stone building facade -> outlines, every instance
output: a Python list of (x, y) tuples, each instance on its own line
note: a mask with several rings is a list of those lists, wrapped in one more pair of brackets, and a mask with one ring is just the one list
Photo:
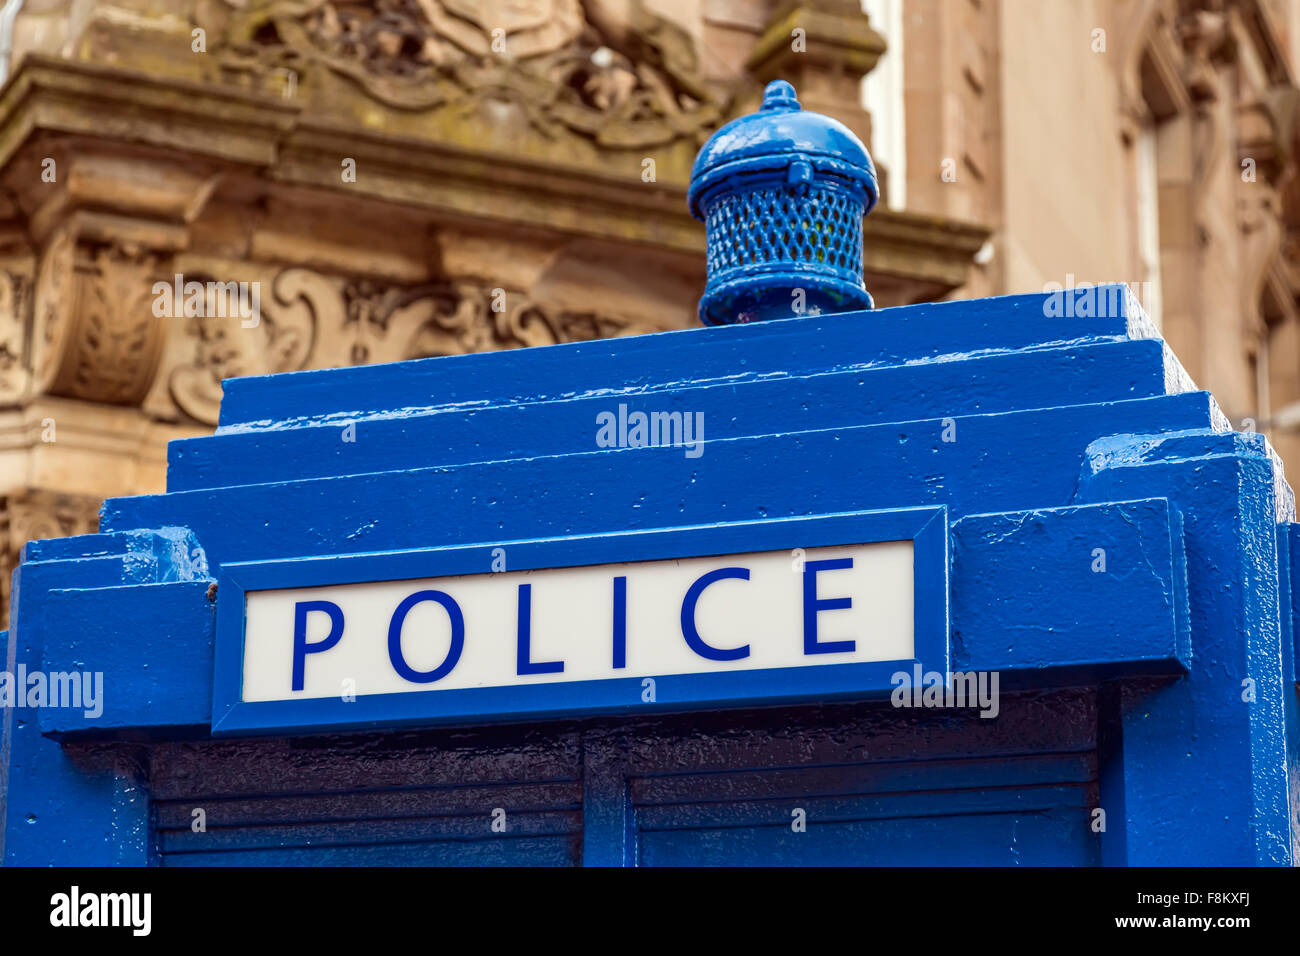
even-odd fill
[(6, 0), (0, 9), (0, 323), (0, 580), (5, 584), (24, 540), (93, 530), (102, 498), (163, 489), (169, 440), (214, 428), (223, 378), (631, 334), (692, 325), (704, 277), (703, 231), (685, 207), (690, 166), (700, 143), (727, 117), (754, 109), (766, 80), (793, 81), (805, 106), (838, 117), (860, 133), (878, 159), (886, 198), (865, 223), (865, 282), (880, 306), (1092, 282), (1131, 281), (1199, 385), (1215, 390), (1232, 419), (1263, 430), (1300, 467), (1300, 279), (1297, 90), (1300, 0), (661, 0)]
[(1300, 56), (1300, 4), (1293, 0), (1092, 0), (1080, 2), (904, 0), (898, 4), (903, 36), (906, 205), (912, 211), (982, 223), (994, 233), (960, 295), (1000, 294), (1107, 281), (1128, 282), (1199, 386), (1212, 390), (1235, 426), (1263, 430), (1292, 468), (1300, 468), (1300, 345), (1297, 327), (1300, 188), (1295, 175), (1300, 96), (1295, 83)]

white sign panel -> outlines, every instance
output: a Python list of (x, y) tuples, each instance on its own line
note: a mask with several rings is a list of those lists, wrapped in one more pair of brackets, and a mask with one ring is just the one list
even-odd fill
[(246, 702), (301, 700), (653, 676), (909, 660), (914, 656), (914, 541), (904, 540), (780, 551), (310, 587), (245, 592), (241, 699)]

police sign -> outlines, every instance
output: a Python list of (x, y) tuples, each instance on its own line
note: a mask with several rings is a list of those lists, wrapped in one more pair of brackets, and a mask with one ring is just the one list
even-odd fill
[(862, 513), (387, 553), (225, 565), (220, 583), (214, 731), (331, 728), (428, 722), (471, 716), (491, 721), (542, 713), (574, 714), (878, 694), (889, 690), (889, 675), (923, 658), (926, 668), (947, 668), (946, 529), (942, 508)]

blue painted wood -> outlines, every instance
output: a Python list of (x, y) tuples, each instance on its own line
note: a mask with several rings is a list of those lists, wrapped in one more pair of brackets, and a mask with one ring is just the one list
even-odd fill
[(635, 823), (629, 792), (626, 738), (623, 733), (594, 730), (583, 735), (582, 862), (583, 866), (629, 866), (635, 863)]
[[(10, 762), (10, 751), (14, 734), (12, 723), (14, 712), (12, 708), (0, 708), (0, 861), (5, 860), (5, 841), (7, 829), (4, 825), (7, 818), (7, 807), (8, 781)], [(0, 630), (0, 670), (13, 674), (15, 667), (15, 656), (10, 654), (9, 630)]]
[(260, 431), (239, 431), (170, 443), (169, 491), (174, 491), (488, 460), (596, 451), (597, 415), (618, 410), (704, 415), (706, 441), (793, 431), (837, 428), (900, 420), (899, 394), (911, 393), (903, 413), (909, 421), (1056, 406), (1063, 392), (1080, 404), (1166, 395), (1166, 372), (1161, 342), (1142, 339), (982, 355), (958, 362), (932, 360), (923, 364), (869, 366), (846, 370), (821, 370), (807, 375), (755, 378), (701, 385), (632, 390), (551, 400), (492, 399), (488, 403), (427, 410), (403, 409), (397, 414)]
[[(174, 830), (160, 829), (159, 849), (163, 856), (192, 852), (204, 853), (292, 848), (313, 849), (372, 844), (403, 844), (448, 841), (488, 842), (497, 837), (491, 831), (492, 815), (475, 810), (473, 814), (411, 817), (396, 819), (370, 819), (329, 822), (295, 819), (280, 824), (268, 823), (237, 827), (216, 826), (209, 819), (205, 832), (194, 832), (189, 825)], [(544, 813), (516, 810), (513, 806), (501, 819), (507, 828), (499, 837), (508, 840), (576, 834), (581, 824), (578, 810)], [(312, 812), (305, 804), (304, 813)]]
[(954, 669), (1001, 671), (1010, 688), (1028, 680), (1041, 686), (1053, 670), (1062, 670), (1062, 681), (1098, 683), (1110, 677), (1183, 673), (1192, 661), (1185, 560), (1180, 518), (1164, 498), (1090, 506), (969, 516), (954, 523)]
[(502, 838), (496, 841), (432, 841), (418, 844), (402, 843), (357, 844), (340, 846), (259, 848), (235, 852), (202, 852), (166, 855), (160, 863), (166, 866), (230, 866), (234, 867), (267, 866), (317, 867), (334, 866), (452, 867), (520, 866), (543, 867), (573, 866), (578, 856), (578, 836), (566, 835), (547, 837)]
[(816, 864), (830, 866), (1075, 866), (1096, 865), (1097, 851), (1083, 824), (1086, 815), (1082, 806), (999, 812), (981, 809), (971, 815), (917, 816), (900, 827), (898, 819), (818, 820), (814, 817), (806, 832), (794, 833), (789, 824), (756, 827), (649, 831), (642, 834), (641, 864), (656, 866), (783, 866)]
[[(739, 336), (732, 328), (703, 328), (567, 344), (540, 349), (485, 353), (398, 363), (231, 379), (224, 382), (220, 427), (279, 427), (308, 420), (335, 422), (370, 413), (498, 402), (581, 396), (592, 393), (614, 396), (627, 389), (652, 388), (668, 391), (679, 385), (736, 381), (776, 374), (782, 376), (944, 356), (956, 359), (986, 351), (1027, 349), (1045, 345), (1155, 336), (1155, 332), (1124, 285), (1066, 290), (1063, 307), (1058, 293), (1039, 293), (780, 320), (749, 325)], [(1061, 306), (1070, 318), (1053, 317), (1054, 306)], [(1084, 309), (1077, 304), (1091, 301), (1103, 306)]]
[[(1289, 489), (1275, 482), (1276, 464), (1261, 435), (1198, 434), (1166, 436), (1126, 435), (1093, 443), (1080, 488), (1081, 499), (1106, 500), (1138, 494), (1166, 496), (1183, 514), (1194, 660), (1186, 678), (1151, 690), (1136, 700), (1130, 694), (1110, 702), (1122, 710), (1107, 717), (1122, 733), (1122, 748), (1106, 770), (1122, 793), (1123, 812), (1109, 818), (1124, 825), (1124, 862), (1135, 865), (1197, 865), (1211, 861), (1240, 865), (1289, 864), (1294, 860), (1284, 699), (1294, 694), (1294, 685), (1283, 685), (1276, 522), (1294, 515)], [(1213, 827), (1201, 814), (1206, 806), (1213, 806)], [(1194, 805), (1194, 812), (1171, 812), (1171, 808)]]
[[(1293, 521), (1284, 521), (1277, 526), (1277, 559), (1279, 590), (1279, 617), (1281, 628), (1282, 672), (1281, 676), (1286, 772), (1287, 782), (1300, 781), (1300, 670), (1297, 666), (1297, 656), (1296, 633), (1292, 626), (1296, 615), (1296, 576), (1299, 568), (1295, 562), (1295, 541), (1298, 525)], [(1300, 806), (1293, 796), (1289, 801), (1292, 826), (1292, 859), (1299, 857)], [(1296, 693), (1288, 693), (1293, 687)]]
[[(53, 672), (97, 670), (104, 674), (103, 713), (88, 717), (84, 709), (50, 708), (39, 711), (39, 725), (43, 733), (56, 734), (110, 727), (155, 727), (189, 723), (188, 715), (211, 710), (211, 683), (201, 684), (192, 678), (212, 671), (216, 604), (208, 597), (209, 581), (140, 584), (96, 589), (53, 589), (47, 593), (42, 618), (61, 622), (59, 628), (51, 628), (42, 657), (44, 669)], [(105, 647), (131, 648), (130, 654), (103, 654)]]
[(1300, 676), (1300, 596), (1296, 593), (1300, 586), (1300, 526), (1293, 522), (1288, 522), (1280, 526), (1280, 542), (1285, 545), (1286, 567), (1289, 573), (1290, 588), (1286, 590), (1290, 608), (1289, 621), (1290, 642), (1292, 649), (1292, 659), (1295, 673)]
[[(522, 838), (523, 824), (556, 827), (581, 803), (582, 859), (586, 865), (653, 862), (667, 830), (693, 841), (716, 809), (728, 833), (771, 829), (778, 818), (788, 829), (791, 805), (809, 809), (812, 839), (773, 849), (746, 835), (750, 863), (816, 862), (825, 851), (821, 825), (912, 827), (917, 818), (952, 817), (976, 846), (1005, 839), (1004, 817), (1058, 815), (1073, 823), (1065, 839), (1086, 841), (1078, 859), (1093, 862), (1096, 838), (1085, 824), (1097, 775), (1091, 752), (1096, 715), (1086, 691), (1067, 690), (1006, 697), (999, 721), (938, 711), (914, 716), (881, 704), (732, 711), (586, 725), (579, 731), (538, 726), (298, 740), (275, 738), (168, 744), (154, 749), (153, 785), (165, 865), (218, 865), (239, 862), (310, 865), (359, 862), (498, 863), (547, 862), (534, 843)], [(524, 815), (516, 835), (483, 835), (490, 807)], [(205, 808), (208, 834), (195, 835), (189, 825), (197, 806)], [(1018, 862), (1032, 862), (1046, 850), (1033, 849)], [(467, 845), (448, 846), (452, 831)], [(592, 793), (607, 785), (611, 800)], [(498, 782), (525, 777), (536, 783)]]
[[(490, 783), (358, 790), (335, 793), (282, 794), (202, 798), (206, 826), (212, 830), (224, 828), (228, 830), (299, 823), (344, 823), (429, 818), (457, 820), (477, 815), (484, 806), (508, 806), (516, 813), (536, 814), (576, 812), (584, 806), (577, 780), (524, 783)], [(193, 800), (159, 800), (155, 807), (155, 822), (160, 831), (176, 831), (183, 843), (201, 835), (193, 830), (195, 804)]]
[[(1005, 687), (1093, 682), (1124, 675), (1182, 673), (1190, 658), (1184, 609), (1187, 599), (1179, 536), (1165, 502), (1157, 500), (967, 517), (954, 530), (953, 626), (956, 670), (1000, 670)], [(91, 722), (76, 710), (50, 710), (41, 715), (45, 732), (65, 733), (87, 728), (180, 726), (210, 724), (214, 624), (207, 581), (86, 590), (54, 589), (47, 596), (47, 612), (70, 623), (55, 634), (46, 659), (61, 670), (87, 658), (86, 647), (131, 646), (138, 652), (106, 661), (106, 683), (122, 690), (107, 698), (105, 714)], [(413, 563), (425, 553), (392, 552), (370, 558), (271, 563), (266, 572), (281, 575), (260, 584), (285, 586), (490, 568), (489, 548), (452, 549), (448, 561), (467, 561), (429, 569)], [(597, 563), (622, 556), (638, 535), (610, 542), (611, 552), (584, 552), (575, 538), (555, 542), (564, 556), (530, 558), (527, 543), (511, 544), (511, 568), (570, 563)], [(685, 551), (678, 532), (662, 532), (652, 550), (643, 544), (637, 553), (647, 559)], [(1073, 592), (1094, 611), (1085, 616), (1051, 598), (1062, 592)], [(1099, 575), (1091, 570), (1098, 541), (1107, 548), (1108, 572)], [(497, 693), (502, 708), (517, 709), (525, 703), (516, 691)], [(234, 579), (224, 583), (227, 611), (240, 608)], [(627, 687), (633, 710), (650, 709), (641, 702), (638, 678)], [(660, 705), (674, 706), (673, 681), (661, 685)], [(562, 712), (578, 713), (579, 700), (562, 690)], [(342, 708), (345, 722), (358, 720), (362, 707), (357, 701)], [(481, 717), (488, 709), (468, 693), (465, 708)], [(305, 718), (321, 728), (331, 723), (322, 712)], [(227, 680), (233, 686), (239, 669), (229, 662)], [(586, 543), (599, 549), (608, 539), (598, 538)], [(117, 615), (104, 616), (105, 605), (120, 609)], [(727, 551), (742, 546), (734, 541), (718, 546)], [(239, 621), (232, 617), (231, 633), (239, 634)], [(157, 661), (142, 669), (139, 659)], [(417, 707), (408, 719), (422, 719)], [(776, 535), (781, 524), (768, 523)], [(553, 547), (543, 540), (532, 547)]]
[[(708, 445), (703, 465), (673, 449), (637, 448), (345, 476), (330, 480), (263, 484), (107, 500), (100, 521), (106, 531), (185, 524), (202, 543), (208, 563), (424, 547), (471, 542), (491, 542), (688, 524), (944, 504), (952, 515), (1068, 505), (1077, 484), (1081, 450), (1118, 420), (1140, 433), (1211, 427), (1214, 416), (1207, 396), (1190, 394), (1107, 404), (953, 417), (954, 442), (944, 442), (945, 419), (722, 440)], [(1024, 435), (1035, 435), (1032, 455), (1025, 454)]]
[[(1063, 809), (1083, 810), (1095, 803), (1087, 786), (1041, 785), (1036, 787), (963, 790), (945, 787), (939, 792), (915, 790), (900, 794), (845, 794), (803, 793), (793, 797), (772, 797), (749, 801), (690, 802), (649, 808), (635, 807), (638, 838), (644, 845), (648, 833), (669, 830), (708, 831), (733, 831), (754, 828), (774, 828), (798, 835), (796, 810), (803, 811), (803, 823), (810, 821), (814, 826), (907, 818), (965, 817), (992, 814), (1030, 814)], [(1078, 828), (1087, 833), (1085, 813), (1076, 817)]]
[[(1095, 709), (1090, 692), (1062, 690), (1003, 698), (1004, 710), (996, 722), (950, 711), (907, 712), (887, 707), (842, 706), (805, 714), (787, 711), (764, 720), (761, 712), (735, 716), (716, 714), (674, 734), (640, 722), (630, 729), (628, 755), (637, 858), (641, 864), (701, 865), (711, 863), (791, 865), (830, 861), (844, 865), (997, 862), (1005, 865), (1096, 864), (1100, 842), (1087, 823), (1096, 804)], [(1049, 845), (1028, 847), (1022, 841), (1050, 819)], [(802, 834), (792, 829), (794, 809), (804, 810), (807, 828)], [(918, 843), (950, 834), (950, 843)]]
[[(143, 865), (152, 858), (152, 835), (148, 825), (149, 801), (141, 789), (138, 761), (131, 748), (80, 753), (43, 734), (35, 711), (5, 707), (0, 753), (7, 755), (8, 778), (2, 805), (6, 824), (5, 863), (13, 865)], [(44, 669), (44, 644), (49, 626), (44, 620), (44, 600), (56, 587), (108, 580), (128, 573), (122, 561), (95, 559), (22, 564), (15, 572), (11, 600), (11, 619), (24, 625), (9, 632), (9, 661), (5, 669), (12, 675), (19, 664), (33, 670)]]
[[(532, 733), (500, 730), (342, 738), (197, 741), (157, 745), (151, 754), (155, 834), (162, 865), (572, 865), (578, 862), (583, 822), (582, 746), (578, 737), (570, 732)], [(503, 829), (493, 830), (494, 812), (500, 810)]]
[[(1193, 390), (1132, 301), (1115, 286), (1097, 301), (1095, 290), (917, 307), (228, 382), (219, 435), (176, 445), (169, 494), (107, 501), (99, 535), (28, 545), (18, 572), (8, 652), (13, 665), (100, 668), (111, 681), (104, 716), (94, 723), (61, 711), (4, 714), (6, 863), (579, 862), (1289, 863), (1297, 859), (1290, 796), (1297, 788), (1293, 498), (1262, 438), (1232, 434), (1210, 396)], [(1004, 681), (998, 718), (858, 700), (672, 714), (558, 715), (488, 728), (468, 715), (455, 727), (212, 740), (207, 690), (213, 678), (211, 586), (225, 563), (286, 561), (294, 567), (342, 568), (338, 555), (494, 547), (518, 542), (915, 507), (944, 508), (950, 521), (953, 664), (997, 671)], [(620, 405), (706, 413), (704, 454), (688, 459), (681, 448), (594, 448), (595, 413)], [(506, 840), (474, 840), (475, 826), (499, 799), (531, 829)], [(203, 842), (185, 820), (200, 799), (230, 814)], [(812, 811), (805, 834), (789, 829), (789, 801)], [(223, 585), (214, 597), (220, 615), (239, 597)], [(339, 440), (345, 422), (357, 421), (354, 444)]]
[[(896, 781), (904, 788), (915, 761), (963, 761), (967, 767), (984, 758), (993, 758), (992, 765), (1006, 764), (1008, 777), (1018, 781), (1043, 781), (1042, 767), (1066, 780), (1076, 780), (1074, 771), (1058, 769), (1071, 764), (1048, 762), (1024, 768), (1022, 758), (1049, 755), (1087, 757), (1096, 747), (1096, 689), (1066, 688), (1006, 695), (998, 720), (985, 720), (968, 711), (896, 709), (886, 703), (828, 705), (818, 708), (785, 708), (693, 714), (688, 717), (625, 721), (619, 725), (626, 733), (626, 765), (635, 776), (665, 778), (664, 787), (678, 774), (698, 774), (699, 787), (713, 779), (719, 783), (708, 795), (715, 800), (750, 780), (758, 787), (770, 775), (774, 781), (772, 792), (780, 792), (782, 773), (803, 768), (817, 774), (839, 772), (870, 781)], [(752, 790), (735, 790), (744, 797)]]
[(1086, 753), (1009, 755), (998, 760), (962, 758), (766, 769), (760, 774), (751, 769), (631, 778), (628, 789), (632, 800), (645, 820), (648, 810), (657, 806), (672, 807), (690, 804), (705, 808), (730, 800), (758, 804), (765, 800), (787, 800), (816, 795), (830, 796), (856, 794), (907, 795), (931, 786), (983, 795), (996, 788), (1030, 788), (1059, 783), (1086, 784), (1096, 779), (1095, 761)]

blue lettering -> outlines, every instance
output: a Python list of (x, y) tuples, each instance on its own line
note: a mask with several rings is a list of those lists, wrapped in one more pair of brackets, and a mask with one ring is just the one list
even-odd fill
[(854, 640), (819, 642), (817, 616), (819, 611), (851, 608), (852, 598), (817, 599), (817, 572), (824, 570), (848, 569), (853, 566), (853, 558), (837, 559), (805, 562), (803, 578), (803, 611), (804, 655), (846, 652), (853, 652), (857, 646)]
[(699, 635), (695, 622), (695, 611), (698, 600), (705, 589), (716, 581), (727, 578), (737, 578), (749, 581), (750, 573), (747, 568), (730, 567), (718, 569), (705, 573), (692, 584), (683, 601), (681, 612), (681, 629), (688, 646), (697, 654), (705, 659), (717, 661), (729, 661), (743, 659), (749, 655), (750, 649), (748, 644), (732, 649), (720, 649), (707, 644)]
[[(307, 654), (324, 652), (335, 646), (341, 638), (344, 630), (344, 616), (340, 607), (332, 602), (320, 600), (299, 602), (295, 603), (293, 646), (292, 690), (299, 691), (304, 689), (305, 679), (305, 658)], [(329, 616), (331, 622), (330, 633), (321, 641), (310, 643), (306, 641), (307, 619), (310, 612), (323, 612)]]
[(517, 656), (517, 674), (522, 675), (564, 672), (564, 661), (540, 662), (532, 662), (530, 646), (531, 622), (531, 584), (520, 584), (518, 591)]
[(613, 636), (613, 669), (622, 669), (626, 667), (626, 592), (627, 580), (626, 576), (615, 576), (614, 581)]
[[(398, 605), (391, 618), (388, 634), (388, 651), (391, 663), (395, 671), (406, 680), (415, 683), (432, 683), (446, 676), (457, 664), (464, 647), (464, 620), (462, 612), (457, 603), (445, 592), (434, 590), (426, 590), (412, 593)], [(451, 626), (451, 640), (447, 656), (439, 666), (430, 671), (424, 672), (411, 668), (404, 658), (401, 645), (402, 631), (406, 616), (413, 607), (427, 601), (437, 602), (446, 610)]]

